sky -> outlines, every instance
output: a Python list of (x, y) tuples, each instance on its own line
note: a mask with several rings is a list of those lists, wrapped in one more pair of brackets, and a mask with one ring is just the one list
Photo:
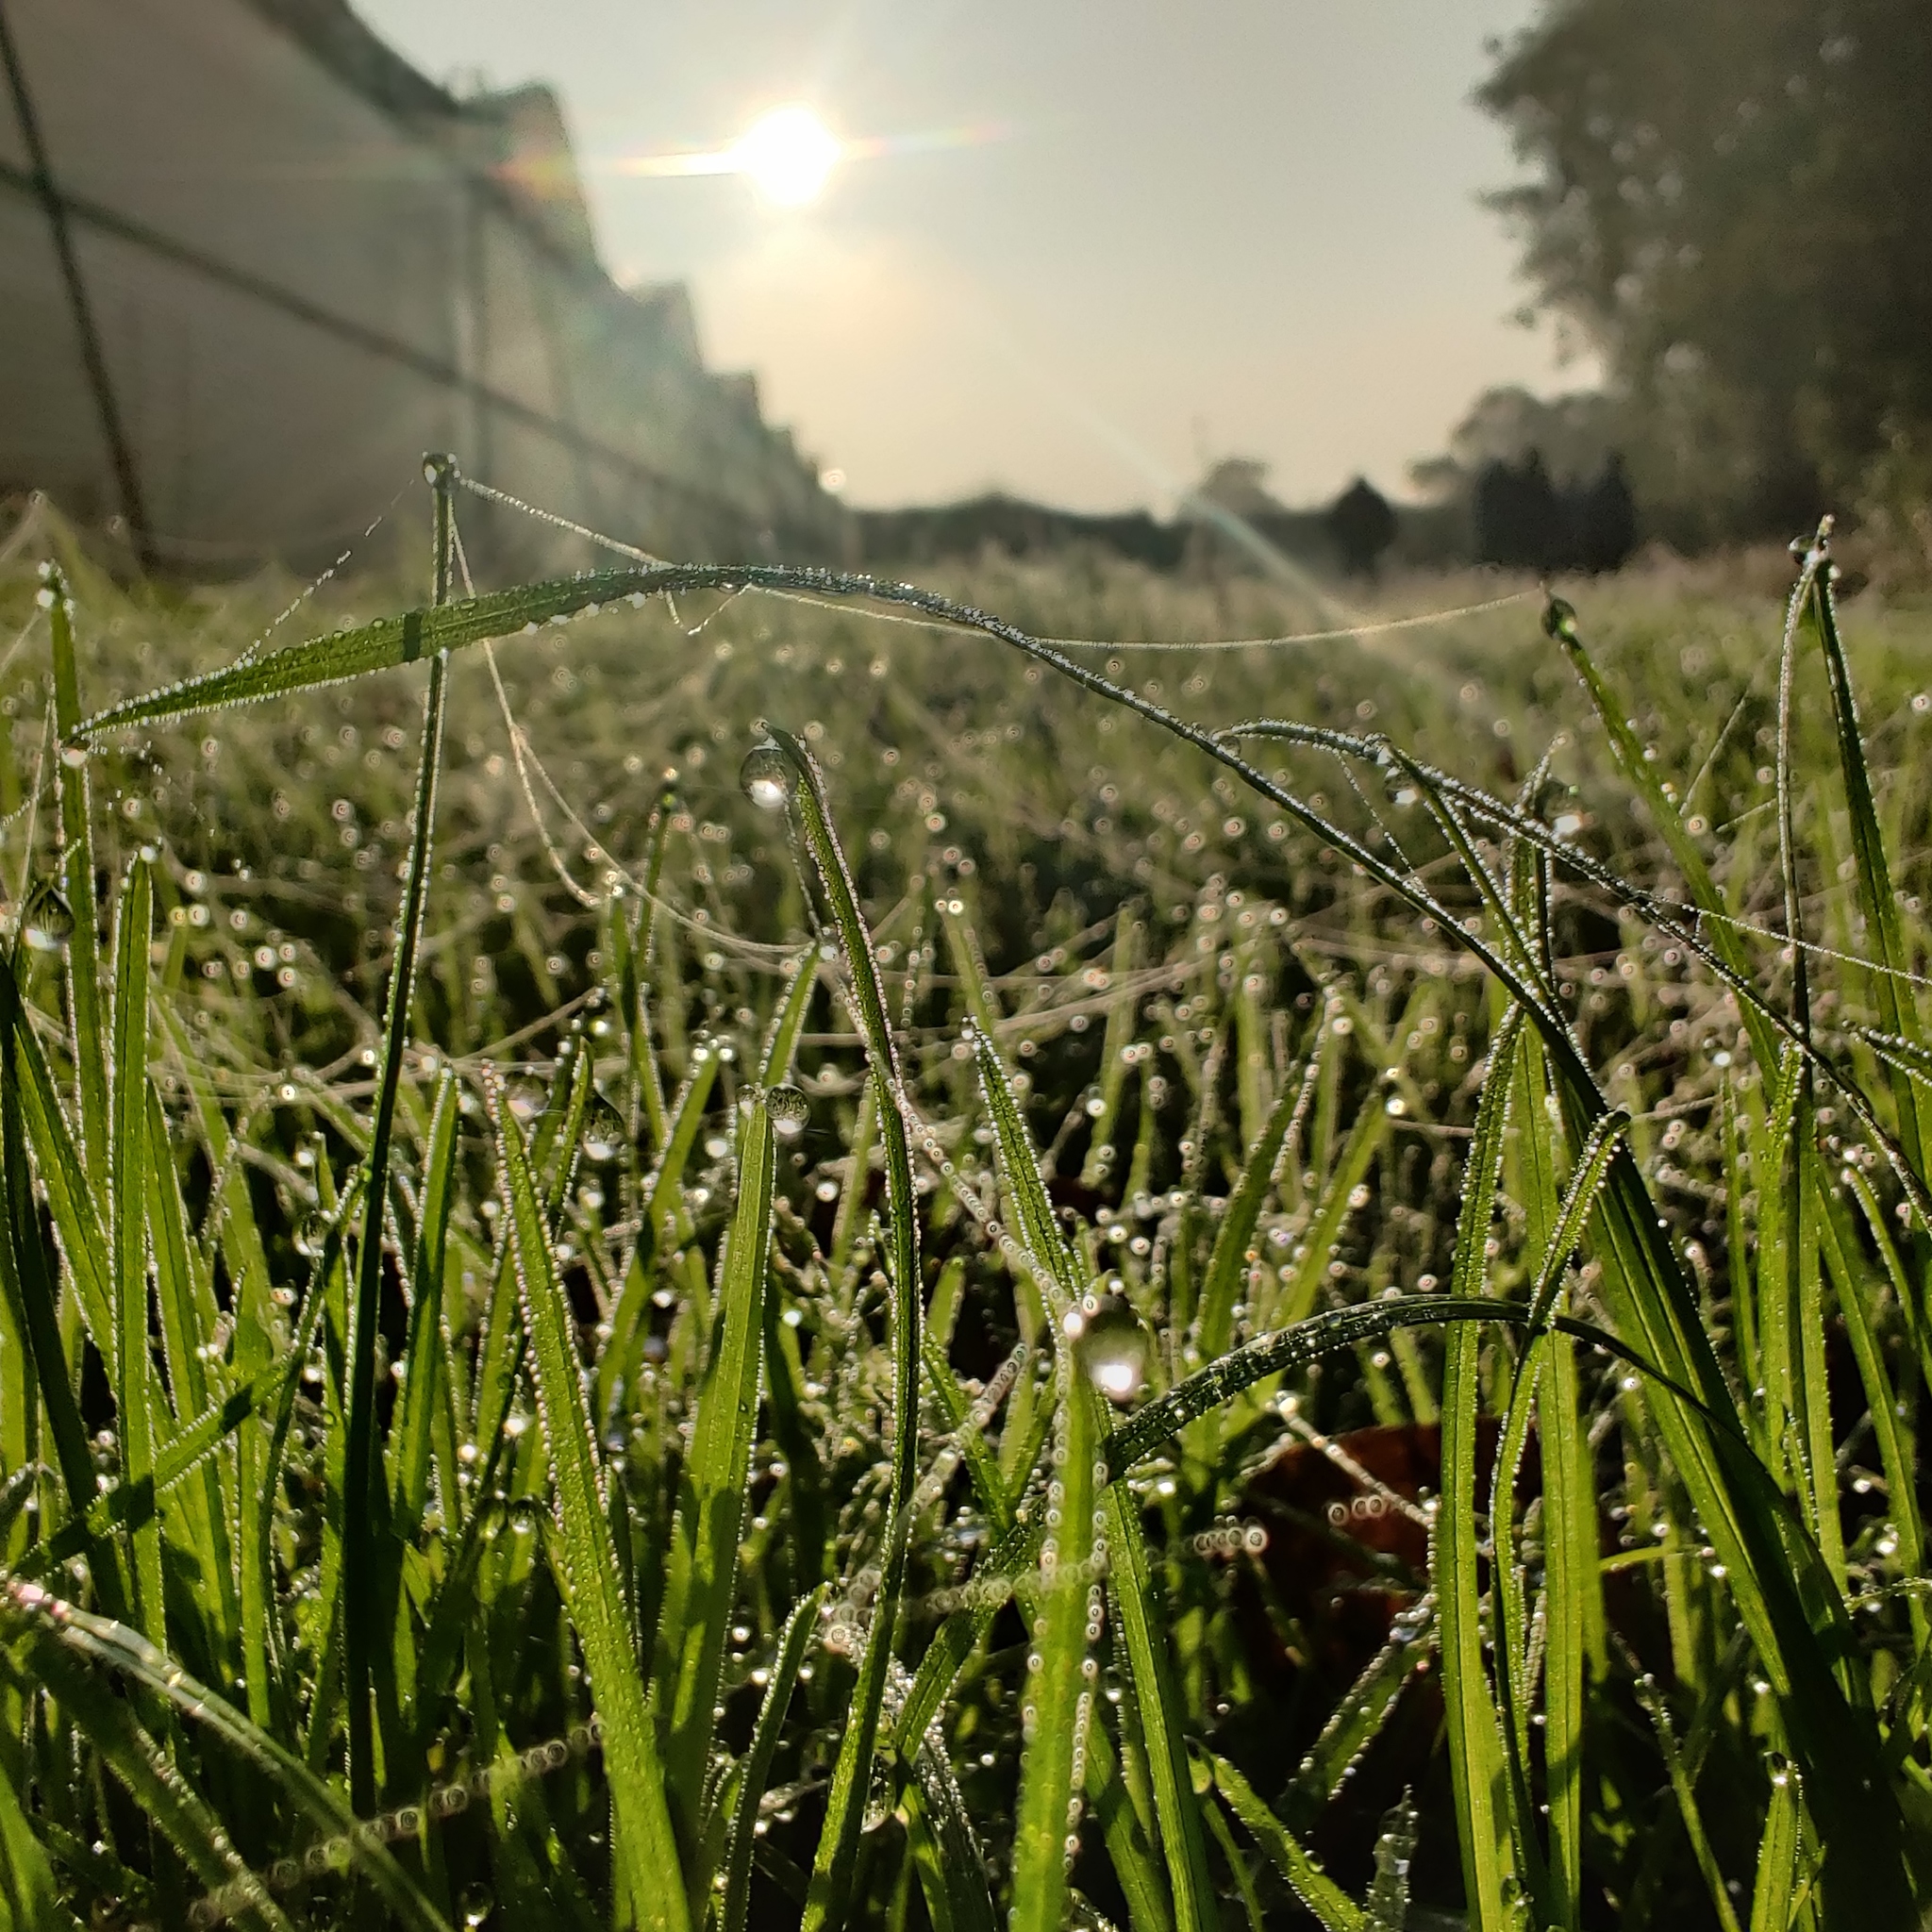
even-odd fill
[[(368, 23), (426, 73), (465, 92), (544, 78), (560, 92), (605, 262), (621, 281), (689, 283), (708, 364), (756, 372), (768, 419), (787, 425), (849, 501), (868, 506), (942, 502), (995, 487), (1073, 508), (1166, 508), (1210, 460), (1260, 458), (1283, 501), (1318, 503), (1363, 473), (1391, 495), (1407, 493), (1408, 461), (1438, 450), (1482, 388), (1519, 381), (1544, 392), (1587, 385), (1593, 370), (1560, 360), (1555, 332), (1511, 320), (1525, 299), (1508, 233), (1478, 198), (1516, 173), (1505, 139), (1469, 100), (1491, 62), (1484, 44), (1528, 23), (1533, 0), (353, 0)], [(765, 111), (803, 102), (860, 156), (843, 160), (809, 207), (769, 207), (742, 175), (640, 175), (626, 159), (724, 149)]]

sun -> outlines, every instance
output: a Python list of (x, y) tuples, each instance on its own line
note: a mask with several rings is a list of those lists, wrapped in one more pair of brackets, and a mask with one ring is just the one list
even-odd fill
[(729, 153), (738, 171), (747, 175), (766, 201), (780, 207), (800, 207), (817, 197), (841, 153), (841, 144), (808, 107), (794, 105), (776, 108), (763, 116), (735, 142)]

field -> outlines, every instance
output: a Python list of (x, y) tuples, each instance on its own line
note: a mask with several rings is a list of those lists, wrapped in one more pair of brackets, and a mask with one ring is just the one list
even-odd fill
[(1301, 633), (1323, 607), (1254, 577), (1191, 585), (1074, 556), (1051, 569), (989, 562), (930, 586), (1038, 637), (1114, 641), (1064, 658), (836, 585), (676, 583), (603, 557), (608, 578), (469, 597), (453, 515), (486, 567), (480, 513), (441, 473), (415, 571), (168, 591), (117, 587), (43, 511), (0, 551), (0, 886), (9, 905), (0, 1029), (0, 1926), (444, 1926), (1202, 1930), (1914, 1924), (1932, 1891), (1932, 1694), (1916, 1433), (1926, 1370), (1931, 1058), (1921, 1020), (1932, 892), (1932, 609), (1833, 598), (1815, 552), (1788, 634), (1778, 595), (1661, 572), (1537, 593), (1479, 579), (1393, 585), (1372, 617), (1516, 599), (1431, 625), (1225, 651), (1130, 648)]

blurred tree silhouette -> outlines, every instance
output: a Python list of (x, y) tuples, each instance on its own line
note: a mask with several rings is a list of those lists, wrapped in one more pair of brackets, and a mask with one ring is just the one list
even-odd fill
[(1507, 126), (1534, 178), (1492, 198), (1522, 228), (1538, 307), (1568, 320), (1603, 354), (1623, 409), (1639, 500), (1667, 506), (1677, 541), (1802, 528), (1830, 496), (1840, 509), (1932, 475), (1932, 13), (1924, 0), (1548, 0), (1541, 20), (1505, 49), (1478, 99)]
[(1365, 477), (1357, 476), (1328, 508), (1324, 522), (1347, 574), (1373, 578), (1378, 574), (1381, 558), (1397, 536), (1397, 516), (1387, 500)]

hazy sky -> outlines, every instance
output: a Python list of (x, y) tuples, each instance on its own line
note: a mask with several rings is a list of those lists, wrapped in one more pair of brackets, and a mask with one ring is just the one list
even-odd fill
[[(1512, 174), (1506, 143), (1467, 98), (1488, 65), (1483, 42), (1524, 25), (1536, 0), (354, 0), (369, 22), (428, 73), (465, 89), (545, 77), (561, 90), (606, 259), (621, 279), (688, 279), (710, 363), (756, 370), (768, 411), (863, 505), (943, 500), (994, 485), (1076, 508), (1163, 505), (1212, 458), (1250, 454), (1271, 463), (1275, 491), (1292, 503), (1326, 497), (1360, 470), (1392, 493), (1487, 384), (1574, 387), (1591, 372), (1558, 368), (1552, 337), (1507, 320), (1523, 298), (1507, 237), (1475, 197)], [(623, 157), (722, 148), (768, 108), (808, 102), (839, 136), (884, 150), (841, 165), (819, 202), (802, 210), (763, 207), (743, 177), (647, 178), (621, 172)]]

